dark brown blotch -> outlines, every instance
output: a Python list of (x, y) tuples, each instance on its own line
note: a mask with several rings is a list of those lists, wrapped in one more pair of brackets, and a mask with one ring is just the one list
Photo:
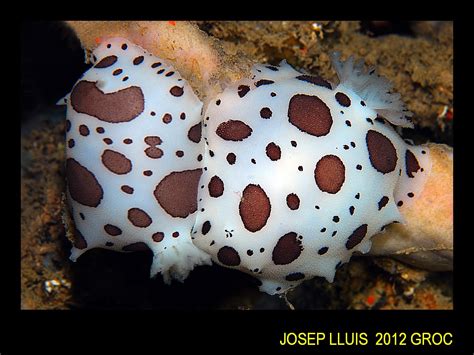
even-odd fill
[(209, 232), (211, 228), (211, 224), (210, 221), (205, 221), (203, 224), (201, 231), (203, 235), (205, 235)]
[(95, 82), (91, 82), (83, 80), (76, 84), (71, 93), (71, 103), (74, 110), (79, 113), (83, 113), (97, 118), (102, 121), (113, 123), (127, 122), (132, 120), (139, 116), (144, 111), (144, 96), (140, 87), (133, 86), (111, 93), (104, 93), (97, 87)]
[(301, 131), (318, 137), (326, 135), (329, 133), (333, 122), (332, 116), (329, 107), (319, 98), (320, 97), (302, 94), (296, 94), (290, 99), (288, 111), (289, 122), (295, 126)]
[(346, 248), (349, 250), (353, 248), (361, 242), (366, 235), (367, 233), (367, 224), (364, 224), (354, 230), (347, 240), (346, 244)]
[(197, 210), (197, 194), (199, 181), (202, 173), (202, 169), (195, 169), (176, 172), (173, 172), (163, 178), (154, 191), (154, 195), (160, 205), (167, 213), (173, 217), (185, 218)]
[(218, 261), (227, 266), (237, 266), (241, 263), (240, 257), (237, 251), (233, 248), (229, 246), (225, 246), (221, 248), (220, 248), (217, 254)]
[(134, 226), (143, 228), (147, 227), (152, 223), (152, 219), (151, 218), (146, 212), (141, 209), (137, 208), (132, 208), (128, 210), (127, 217), (128, 219)]
[(384, 174), (391, 172), (395, 170), (398, 158), (397, 157), (396, 150), (392, 142), (384, 135), (378, 132), (370, 129), (367, 133), (366, 138), (367, 147), (370, 161), (373, 167), (378, 171)]
[(406, 169), (406, 173), (408, 177), (412, 178), (416, 177), (413, 174), (417, 172), (421, 168), (417, 159), (413, 152), (408, 149), (406, 151), (405, 157)]
[(228, 121), (220, 123), (216, 130), (216, 134), (220, 137), (225, 140), (236, 141), (241, 141), (249, 137), (252, 132), (252, 128), (243, 122), (239, 120), (228, 120)]
[(380, 210), (387, 205), (388, 201), (389, 203), (389, 198), (387, 196), (383, 196), (378, 203), (378, 210)]
[(349, 97), (345, 94), (341, 92), (337, 92), (335, 95), (335, 97), (337, 101), (340, 105), (344, 107), (348, 107), (351, 105), (351, 101)]
[(246, 229), (252, 232), (255, 232), (263, 228), (266, 224), (271, 212), (271, 204), (266, 192), (258, 185), (249, 183), (243, 191), (240, 203), (239, 204), (239, 213)]
[(104, 231), (105, 229), (106, 233), (112, 236), (116, 236), (122, 234), (122, 230), (118, 227), (114, 225), (108, 224), (104, 226)]
[(111, 150), (106, 149), (103, 153), (101, 157), (102, 162), (105, 167), (110, 171), (116, 174), (121, 175), (129, 173), (132, 169), (132, 163), (124, 154)]
[(278, 145), (273, 142), (270, 142), (266, 147), (266, 154), (272, 161), (276, 161), (280, 159), (281, 157), (281, 149)]
[(296, 260), (300, 256), (303, 249), (301, 242), (297, 237), (297, 234), (294, 232), (289, 232), (280, 238), (277, 243), (272, 253), (272, 258), (273, 262), (277, 265), (286, 265)]
[(97, 207), (100, 203), (103, 197), (103, 189), (93, 173), (72, 158), (66, 160), (66, 174), (68, 190), (73, 200), (81, 204), (91, 207)]
[(296, 210), (299, 208), (300, 204), (300, 200), (297, 194), (293, 193), (292, 193), (288, 195), (287, 194), (286, 200), (287, 206), (292, 210)]
[(314, 174), (315, 181), (320, 190), (329, 193), (334, 194), (338, 192), (342, 187), (344, 183), (345, 179), (345, 167), (343, 163), (340, 158), (334, 155), (326, 155), (319, 160), (315, 167)]
[(224, 184), (222, 180), (216, 175), (211, 178), (209, 183), (208, 185), (209, 195), (212, 197), (216, 198), (222, 196), (222, 195), (224, 191)]
[(240, 85), (238, 88), (238, 93), (239, 97), (243, 97), (250, 91), (250, 87), (246, 85)]
[(173, 96), (178, 97), (182, 96), (184, 92), (184, 89), (181, 87), (177, 86), (173, 86), (170, 90), (170, 92)]
[(199, 143), (201, 139), (202, 133), (202, 127), (201, 123), (199, 123), (197, 124), (192, 126), (189, 130), (187, 135), (189, 140), (190, 140), (195, 143)]
[(95, 66), (95, 68), (106, 68), (111, 66), (116, 63), (117, 59), (118, 59), (117, 56), (113, 55), (103, 58), (100, 62), (98, 62)]
[(307, 75), (301, 75), (295, 78), (303, 81), (308, 82), (315, 85), (325, 87), (329, 89), (333, 89), (332, 88), (330, 83), (319, 76)]

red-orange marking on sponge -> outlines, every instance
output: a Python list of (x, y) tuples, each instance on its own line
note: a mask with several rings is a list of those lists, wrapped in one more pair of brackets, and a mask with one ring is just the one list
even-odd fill
[(169, 24), (173, 26), (177, 25), (176, 24), (176, 21), (168, 21)]
[(453, 112), (452, 110), (448, 110), (445, 117), (446, 117), (446, 120), (451, 121), (453, 118)]
[(366, 301), (369, 306), (370, 304), (370, 306), (374, 304), (375, 301), (375, 297), (372, 295), (370, 295), (368, 296)]
[(100, 44), (102, 41), (103, 40), (99, 37), (96, 37), (95, 40), (96, 44)]

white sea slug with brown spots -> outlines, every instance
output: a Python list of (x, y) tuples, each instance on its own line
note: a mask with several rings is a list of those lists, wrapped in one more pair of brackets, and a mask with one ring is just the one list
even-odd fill
[(64, 101), (67, 105), (67, 195), (76, 229), (76, 238), (71, 257), (72, 261), (91, 248), (105, 248), (121, 251), (133, 251), (150, 248), (154, 254), (151, 275), (162, 274), (167, 283), (173, 278), (183, 281), (195, 265), (208, 264), (210, 260), (208, 255), (193, 245), (190, 238), (190, 231), (194, 224), (197, 207), (197, 191), (203, 163), (200, 116), (202, 104), (185, 80), (167, 63), (125, 39), (119, 38), (105, 39), (92, 55), (93, 66), (80, 78)]
[(364, 71), (361, 62), (354, 67), (352, 58), (342, 64), (336, 56), (332, 59), (341, 82), (335, 86), (320, 77), (299, 73), (283, 61), (279, 66), (254, 65), (251, 77), (227, 88), (210, 102), (204, 114), (203, 136), (206, 143), (205, 166), (200, 184), (197, 223), (192, 237), (195, 245), (210, 254), (217, 263), (254, 275), (260, 281), (260, 289), (270, 294), (281, 293), (314, 276), (321, 276), (332, 282), (337, 268), (356, 252), (367, 253), (371, 246), (370, 238), (392, 222), (404, 222), (398, 207), (411, 202), (421, 190), (430, 168), (427, 151), (422, 148), (408, 145), (391, 125), (412, 126), (398, 95), (387, 93), (391, 88), (387, 80), (377, 76), (373, 70)]

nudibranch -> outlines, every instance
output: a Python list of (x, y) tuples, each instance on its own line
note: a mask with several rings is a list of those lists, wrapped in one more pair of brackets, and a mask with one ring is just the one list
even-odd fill
[(195, 245), (210, 254), (215, 262), (254, 275), (260, 282), (260, 289), (270, 294), (285, 292), (305, 280), (317, 276), (323, 277), (332, 282), (336, 269), (356, 252), (367, 253), (371, 245), (370, 237), (382, 231), (387, 224), (404, 221), (398, 208), (411, 202), (421, 191), (430, 168), (428, 149), (407, 144), (391, 126), (411, 127), (412, 123), (399, 95), (390, 93), (391, 85), (388, 80), (377, 75), (373, 67), (365, 71), (362, 62), (354, 63), (352, 57), (342, 64), (336, 53), (332, 59), (340, 81), (336, 86), (320, 77), (298, 72), (283, 61), (279, 66), (254, 65), (251, 76), (227, 88), (210, 102), (203, 116), (203, 135), (206, 147), (206, 158), (198, 196), (198, 215), (192, 238)]
[(214, 262), (252, 275), (260, 281), (260, 289), (270, 294), (282, 293), (315, 275), (332, 281), (337, 268), (348, 261), (354, 253), (367, 253), (371, 246), (371, 238), (389, 224), (404, 221), (400, 208), (410, 205), (422, 190), (431, 166), (428, 148), (415, 146), (401, 138), (395, 127), (412, 127), (409, 113), (388, 80), (350, 58), (343, 63), (335, 53), (332, 60), (340, 82), (335, 84), (317, 76), (299, 72), (283, 61), (278, 65), (254, 64), (249, 76), (226, 86), (223, 91), (211, 96), (204, 106), (190, 86), (170, 64), (124, 38), (106, 38), (91, 54), (92, 67), (79, 80), (63, 101), (67, 106), (67, 195), (76, 229), (72, 260), (91, 248), (107, 248), (119, 251), (133, 251), (148, 247), (154, 253), (151, 276), (161, 273), (167, 283), (173, 278), (183, 281), (195, 266)]
[(203, 160), (201, 138), (201, 114), (202, 104), (186, 81), (166, 62), (124, 39), (112, 39), (101, 44), (94, 52), (91, 58), (93, 65), (78, 81), (64, 101), (67, 105), (67, 142), (66, 169), (68, 190), (67, 195), (76, 229), (71, 259), (75, 260), (88, 249), (100, 247), (123, 251), (133, 251), (150, 248), (154, 254), (151, 275), (161, 273), (167, 283), (173, 278), (184, 280), (193, 266), (210, 263), (210, 257), (192, 244), (190, 237), (190, 231), (195, 222), (197, 206), (197, 190), (202, 171)]

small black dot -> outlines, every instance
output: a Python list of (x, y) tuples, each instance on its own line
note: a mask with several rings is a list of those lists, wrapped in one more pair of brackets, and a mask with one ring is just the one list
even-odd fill
[(320, 232), (323, 233), (327, 230), (326, 229), (325, 227), (321, 229)]
[(414, 193), (412, 192), (410, 192), (406, 195), (411, 198), (414, 197)]
[(397, 204), (398, 207), (401, 207), (403, 205), (403, 201), (399, 201)]
[(338, 223), (340, 220), (338, 216), (334, 216), (332, 220), (336, 223)]
[(136, 57), (133, 61), (133, 64), (136, 65), (138, 65), (142, 63), (144, 59), (144, 57), (142, 56), (138, 56), (140, 57)]
[(315, 205), (315, 208), (319, 210), (321, 208), (317, 205)]
[(349, 211), (351, 215), (353, 215), (355, 208), (354, 206), (350, 206)]
[(362, 167), (359, 163), (356, 167), (357, 170), (362, 170)]
[(295, 147), (297, 146), (297, 142), (293, 140), (292, 142), (291, 140), (291, 144), (294, 148)]
[(125, 44), (121, 44), (123, 45), (121, 46), (122, 50), (126, 50), (128, 48), (127, 44), (123, 43)]
[(362, 106), (366, 106), (365, 102), (364, 101), (360, 101), (360, 103)]
[(256, 164), (256, 160), (253, 158), (252, 157), (251, 162), (254, 164)]
[(356, 199), (359, 199), (360, 197), (360, 193), (357, 193), (355, 196)]
[(111, 48), (111, 44), (107, 44), (107, 48)]
[(252, 256), (253, 255), (253, 251), (249, 249), (248, 251), (247, 249), (247, 254), (248, 256)]
[(216, 105), (220, 105), (221, 101), (219, 98), (216, 102)]
[(264, 248), (260, 248), (260, 253), (262, 253), (266, 250)]
[(337, 231), (334, 231), (331, 236), (334, 237), (337, 233)]
[(303, 171), (303, 167), (302, 166), (298, 166), (298, 169), (299, 171)]
[(349, 147), (348, 145), (344, 145), (343, 147), (346, 151), (347, 149), (348, 151)]
[(323, 255), (324, 254), (328, 251), (328, 247), (324, 247), (320, 249), (319, 248), (318, 253), (319, 255)]
[(274, 97), (276, 96), (276, 93), (272, 92), (271, 91), (271, 96)]
[(351, 127), (351, 122), (348, 120), (346, 120), (345, 123), (347, 126)]
[(366, 121), (373, 125), (373, 120), (369, 118), (366, 118)]
[(353, 142), (350, 142), (351, 145), (354, 149), (356, 146), (357, 145)]

